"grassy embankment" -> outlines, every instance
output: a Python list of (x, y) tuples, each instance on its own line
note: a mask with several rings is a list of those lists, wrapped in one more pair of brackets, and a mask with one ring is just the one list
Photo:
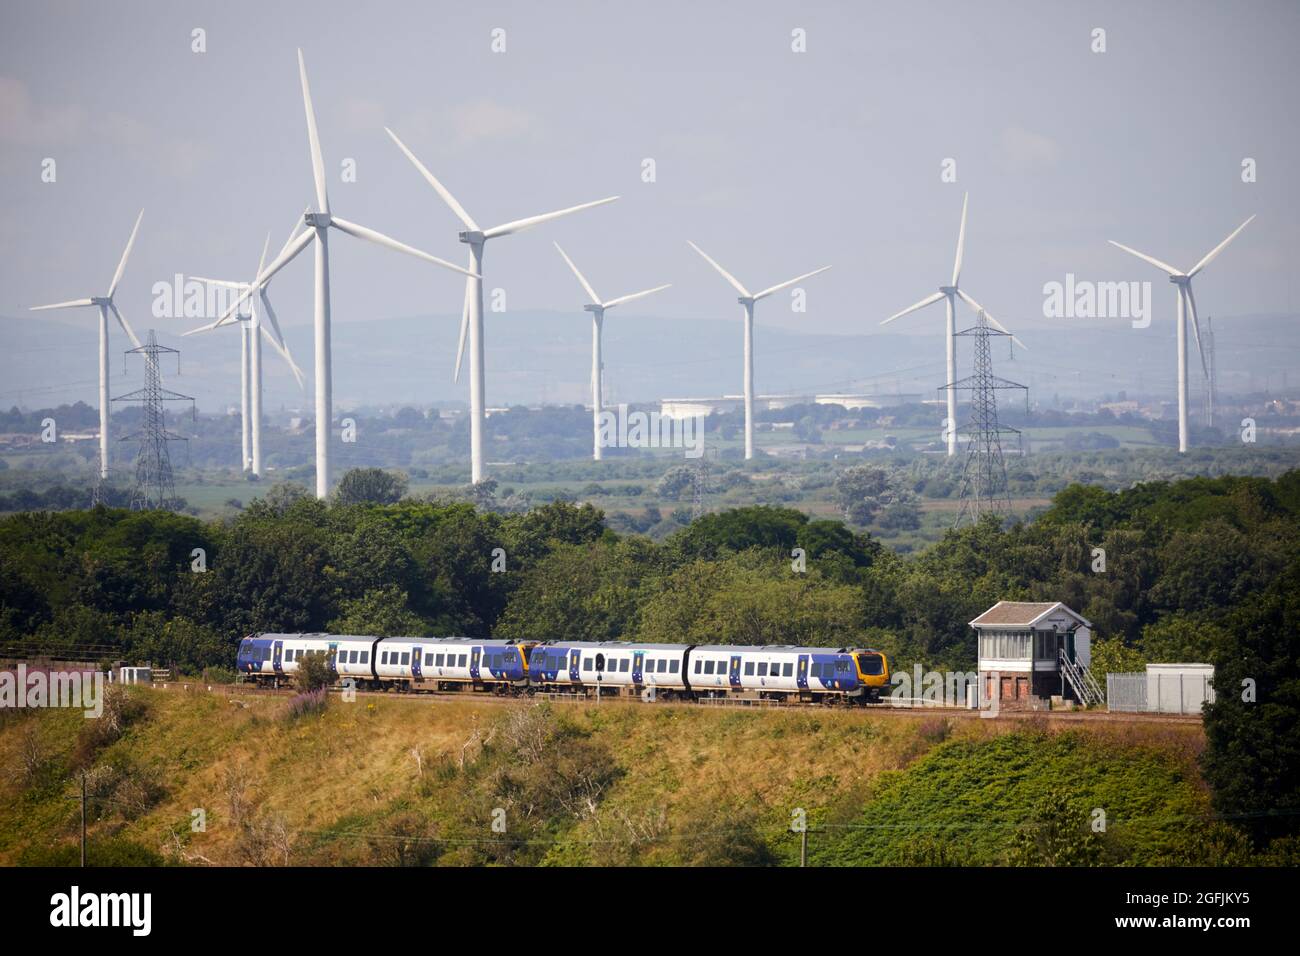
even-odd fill
[[(840, 711), (729, 711), (657, 704), (500, 704), (483, 700), (424, 701), (363, 696), (351, 704), (333, 696), (323, 712), (290, 717), (286, 698), (247, 696), (217, 687), (212, 693), (132, 690), (96, 722), (69, 711), (0, 714), (0, 863), (74, 863), (77, 856), (77, 781), (80, 769), (89, 771), (91, 862), (251, 863), (636, 864), (798, 863), (798, 838), (788, 831), (795, 807), (807, 810), (811, 864), (1061, 862), (1082, 842), (1085, 857), (1113, 863), (1201, 862), (1223, 827), (1205, 822), (1209, 798), (1194, 765), (1204, 740), (1199, 725), (1099, 724), (1072, 730), (1050, 724)], [(1074, 815), (1106, 811), (1105, 834), (1056, 833), (1051, 822), (1063, 809)], [(192, 813), (202, 809), (205, 831), (191, 830)]]

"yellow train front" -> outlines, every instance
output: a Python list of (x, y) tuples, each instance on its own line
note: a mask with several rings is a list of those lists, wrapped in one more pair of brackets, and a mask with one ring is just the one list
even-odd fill
[(871, 649), (863, 649), (850, 651), (855, 664), (858, 682), (862, 689), (864, 699), (871, 702), (877, 702), (883, 697), (887, 695), (890, 684), (890, 672), (888, 660), (885, 653)]

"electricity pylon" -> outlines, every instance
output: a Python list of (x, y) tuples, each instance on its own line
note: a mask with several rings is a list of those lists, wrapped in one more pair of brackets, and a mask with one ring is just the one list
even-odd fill
[(971, 392), (971, 415), (969, 423), (958, 431), (967, 436), (968, 449), (959, 492), (961, 504), (954, 526), (958, 527), (967, 518), (973, 525), (986, 513), (1009, 515), (1011, 506), (1002, 442), (1002, 434), (1014, 434), (1020, 448), (1021, 430), (999, 424), (996, 393), (1000, 389), (1024, 389), (1028, 409), (1028, 386), (993, 375), (989, 338), (993, 335), (1010, 336), (1007, 332), (990, 328), (985, 313), (980, 309), (976, 325), (956, 334), (960, 336), (973, 337), (975, 344), (974, 372), (971, 376), (947, 384), (941, 390), (966, 390)]
[(142, 404), (143, 415), (140, 430), (122, 437), (121, 441), (138, 440), (140, 445), (136, 461), (136, 479), (132, 489), (130, 506), (133, 510), (174, 509), (177, 503), (168, 446), (169, 441), (189, 441), (181, 436), (166, 430), (164, 401), (195, 401), (190, 397), (163, 388), (159, 366), (159, 356), (163, 353), (176, 354), (179, 375), (179, 350), (157, 345), (154, 330), (149, 330), (146, 345), (130, 350), (126, 354), (141, 354), (145, 356), (146, 382), (144, 387), (112, 400), (126, 402), (137, 401)]

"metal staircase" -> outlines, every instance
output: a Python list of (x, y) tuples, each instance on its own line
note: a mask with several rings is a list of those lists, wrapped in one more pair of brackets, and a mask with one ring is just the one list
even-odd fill
[(1062, 648), (1059, 652), (1060, 671), (1080, 702), (1087, 707), (1104, 702), (1104, 694), (1087, 667), (1075, 660), (1071, 660)]

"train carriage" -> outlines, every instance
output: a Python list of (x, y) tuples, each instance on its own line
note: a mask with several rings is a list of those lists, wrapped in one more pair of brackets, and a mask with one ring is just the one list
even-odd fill
[(888, 666), (884, 655), (877, 651), (768, 645), (764, 646), (702, 645), (691, 648), (688, 680), (697, 696), (726, 697), (808, 701), (844, 699), (877, 701), (889, 683)]
[(544, 642), (533, 647), (529, 659), (530, 685), (533, 689), (589, 694), (637, 694), (649, 689), (668, 697), (686, 693), (690, 689), (685, 678), (688, 644), (638, 644), (611, 641), (607, 642)]
[(456, 637), (436, 638), (395, 637), (382, 639), (378, 644), (374, 678), (382, 684), (410, 689), (446, 690), (482, 686), (501, 691), (519, 691), (527, 686), (527, 645), (520, 645), (513, 641)]
[(379, 639), (372, 636), (355, 635), (262, 633), (245, 638), (241, 643), (237, 656), (237, 669), (248, 681), (275, 686), (291, 682), (297, 673), (301, 662), (308, 653), (325, 654), (334, 680), (351, 678), (360, 682), (371, 678), (374, 649)]

